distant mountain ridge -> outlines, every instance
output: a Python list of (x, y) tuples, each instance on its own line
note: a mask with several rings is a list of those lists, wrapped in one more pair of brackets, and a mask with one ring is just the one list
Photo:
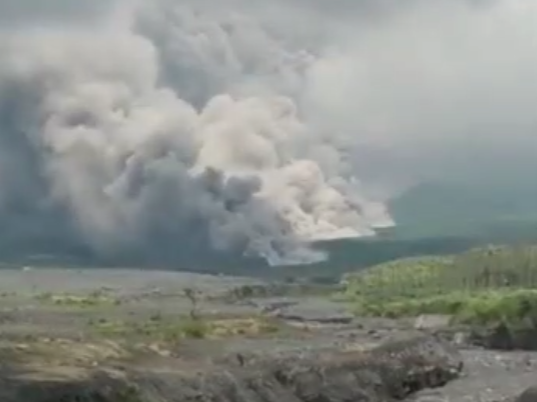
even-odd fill
[(530, 226), (537, 226), (537, 179), (533, 186), (517, 183), (498, 185), (476, 183), (429, 183), (416, 186), (390, 202), (390, 208), (397, 225), (394, 232), (403, 237), (431, 237), (451, 235), (478, 235), (493, 228), (502, 227), (508, 228)]

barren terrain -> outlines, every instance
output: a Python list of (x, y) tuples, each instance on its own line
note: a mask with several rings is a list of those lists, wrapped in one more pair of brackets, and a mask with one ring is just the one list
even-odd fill
[[(211, 372), (223, 367), (241, 371), (245, 366), (263, 367), (276, 360), (295, 359), (298, 367), (305, 358), (309, 362), (323, 361), (323, 353), (362, 353), (378, 345), (424, 335), (414, 328), (413, 320), (368, 319), (352, 317), (349, 306), (332, 300), (326, 295), (285, 295), (274, 285), (265, 284), (255, 279), (200, 275), (188, 273), (127, 270), (104, 270), (14, 269), (0, 271), (0, 352), (2, 356), (3, 373), (0, 400), (7, 402), (48, 402), (79, 400), (53, 393), (51, 384), (74, 384), (99, 372), (115, 373), (113, 377), (128, 375), (157, 379), (164, 384), (169, 376)], [(525, 388), (536, 383), (537, 352), (501, 352), (482, 350), (459, 344), (464, 367), (461, 377), (433, 390), (422, 390), (412, 395), (411, 399), (457, 401), (492, 401), (511, 400)], [(187, 397), (169, 389), (169, 401), (191, 401)], [(343, 398), (333, 397), (330, 401), (347, 401)], [(234, 378), (243, 376), (233, 371)]]

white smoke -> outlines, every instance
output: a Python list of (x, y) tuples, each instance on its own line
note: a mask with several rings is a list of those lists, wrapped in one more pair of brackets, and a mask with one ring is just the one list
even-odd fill
[(0, 92), (2, 116), (1, 135), (7, 152), (24, 152), (34, 159), (31, 164), (19, 160), (16, 165), (7, 161), (0, 174), (0, 190), (8, 201), (22, 185), (39, 188), (37, 205), (47, 213), (53, 206), (64, 210), (63, 219), (69, 219), (75, 230), (101, 252), (140, 247), (161, 237), (177, 243), (177, 247), (189, 247), (189, 241), (207, 242), (210, 247), (264, 257), (271, 264), (312, 262), (325, 257), (306, 246), (312, 240), (374, 234), (374, 227), (392, 223), (381, 205), (369, 200), (360, 192), (339, 151), (301, 118), (292, 94), (298, 92), (303, 71), (312, 58), (307, 52), (288, 50), (249, 16), (226, 15), (229, 21), (216, 20), (216, 15), (200, 13), (188, 4), (175, 6), (167, 2), (136, 5), (127, 3), (100, 13), (91, 23), (65, 26), (54, 21), (35, 25), (35, 18), (24, 19), (25, 11), (15, 25), (1, 34)]

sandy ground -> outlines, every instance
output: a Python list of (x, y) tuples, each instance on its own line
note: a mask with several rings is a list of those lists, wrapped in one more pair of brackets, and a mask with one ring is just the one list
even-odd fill
[[(0, 270), (0, 351), (28, 358), (27, 364), (40, 366), (41, 371), (64, 365), (94, 365), (104, 361), (120, 362), (135, 344), (147, 365), (165, 370), (167, 359), (180, 357), (183, 361), (196, 362), (218, 359), (230, 353), (255, 354), (288, 352), (327, 348), (363, 349), (387, 340), (417, 333), (411, 321), (350, 318), (347, 306), (324, 297), (268, 297), (231, 302), (223, 297), (236, 287), (261, 284), (257, 279), (222, 277), (172, 272), (125, 270), (85, 270)], [(504, 353), (472, 349), (463, 350), (466, 363), (465, 376), (440, 389), (420, 393), (413, 399), (423, 401), (497, 401), (510, 400), (525, 388), (537, 383), (537, 353), (523, 352)], [(183, 292), (186, 287), (200, 291), (197, 314), (224, 322), (214, 336), (203, 339), (182, 339), (177, 343), (165, 344), (154, 341), (161, 333), (144, 333), (149, 325), (163, 331), (190, 313), (192, 304)], [(102, 334), (104, 329), (116, 328), (129, 322), (126, 332), (111, 338)], [(273, 316), (275, 311), (293, 320), (276, 320), (261, 313), (269, 311)], [(221, 328), (240, 325), (245, 326), (237, 332), (223, 333)], [(256, 330), (265, 320), (278, 328)], [(333, 318), (339, 324), (325, 324), (328, 318)], [(127, 337), (132, 344), (125, 344)]]

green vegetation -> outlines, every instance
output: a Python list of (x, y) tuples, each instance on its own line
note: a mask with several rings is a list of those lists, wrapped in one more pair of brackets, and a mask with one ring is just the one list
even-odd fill
[(372, 267), (357, 274), (350, 274), (343, 277), (347, 285), (345, 292), (349, 296), (354, 296), (369, 300), (398, 300), (402, 298), (434, 295), (441, 283), (440, 279), (449, 269), (452, 265), (452, 258), (446, 257), (416, 257), (397, 260)]
[(129, 338), (150, 339), (170, 343), (177, 343), (180, 339), (191, 338), (201, 339), (205, 338), (209, 330), (207, 323), (201, 320), (194, 320), (187, 318), (182, 320), (166, 321), (153, 318), (145, 322), (116, 320), (118, 321), (102, 319), (97, 322), (90, 322), (90, 327), (100, 334), (108, 338), (118, 337), (119, 338)]
[(176, 343), (183, 339), (223, 338), (240, 335), (254, 336), (266, 333), (273, 333), (279, 330), (278, 326), (263, 317), (233, 318), (220, 318), (206, 317), (194, 319), (190, 317), (165, 318), (156, 315), (145, 321), (138, 321), (111, 320), (103, 319), (89, 322), (90, 327), (97, 333), (107, 338), (135, 339), (144, 340), (150, 339), (157, 342)]
[(411, 258), (398, 260), (373, 267), (355, 274), (348, 274), (344, 279), (345, 284), (344, 297), (355, 302), (357, 314), (392, 316), (411, 316), (421, 314), (453, 314), (455, 321), (484, 324), (494, 322), (519, 322), (523, 320), (537, 320), (537, 246), (479, 248), (456, 256)]
[(36, 296), (35, 298), (41, 302), (48, 303), (59, 306), (83, 308), (87, 308), (105, 306), (112, 306), (121, 304), (120, 300), (107, 294), (105, 291), (96, 291), (86, 295), (76, 295), (64, 293), (43, 293)]

